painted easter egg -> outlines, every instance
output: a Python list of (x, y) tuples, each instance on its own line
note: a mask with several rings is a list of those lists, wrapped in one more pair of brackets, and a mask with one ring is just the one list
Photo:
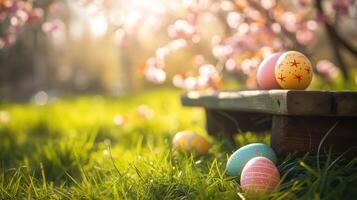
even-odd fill
[(195, 132), (186, 130), (187, 131), (182, 131), (176, 134), (174, 138), (173, 139), (173, 146), (178, 149), (185, 152), (186, 151), (195, 151), (196, 153), (203, 154), (207, 153), (210, 147), (210, 145), (208, 141), (203, 137), (196, 133)]
[(282, 54), (279, 58), (276, 64), (275, 73), (275, 77), (279, 85), (284, 89), (305, 89), (308, 87), (312, 80), (313, 75), (311, 63), (307, 57), (301, 53), (296, 51), (289, 51)]
[(280, 174), (277, 168), (274, 163), (270, 160), (264, 157), (255, 157), (248, 162), (243, 169), (240, 180), (241, 186), (244, 192), (250, 195), (259, 195), (271, 193), (278, 185), (280, 181)]
[(227, 162), (226, 169), (228, 174), (232, 176), (239, 176), (241, 173), (246, 163), (251, 159), (258, 156), (263, 157), (265, 157), (271, 160), (275, 163), (277, 162), (277, 158), (275, 153), (272, 148), (265, 144), (259, 143), (253, 143), (248, 145), (247, 145), (240, 148), (231, 155)]
[(278, 52), (270, 55), (265, 58), (260, 64), (257, 71), (257, 81), (260, 87), (264, 89), (279, 89), (281, 88), (277, 81), (276, 82), (275, 73), (275, 68), (277, 61), (279, 58), (283, 53), (282, 52)]

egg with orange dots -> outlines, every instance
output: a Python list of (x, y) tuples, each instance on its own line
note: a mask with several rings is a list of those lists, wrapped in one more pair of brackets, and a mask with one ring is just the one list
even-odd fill
[(178, 149), (184, 152), (195, 152), (199, 154), (204, 154), (208, 153), (210, 146), (209, 142), (202, 136), (193, 131), (187, 130), (179, 132), (178, 132), (173, 139), (173, 146)]
[(271, 193), (275, 189), (276, 189), (279, 184), (280, 180), (280, 174), (277, 168), (273, 162), (267, 158), (263, 157), (256, 157), (248, 161), (248, 162), (244, 167), (240, 179), (241, 187), (246, 194), (253, 196), (258, 196), (265, 195)]
[(280, 56), (276, 64), (275, 71), (275, 76), (276, 80), (280, 86), (284, 89), (295, 89), (302, 90), (307, 88), (310, 84), (312, 80), (313, 74), (311, 62), (309, 60), (305, 55), (297, 51), (287, 51)]

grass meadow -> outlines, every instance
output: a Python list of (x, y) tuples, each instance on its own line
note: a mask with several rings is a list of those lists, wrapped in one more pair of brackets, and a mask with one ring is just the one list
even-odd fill
[[(0, 199), (182, 199), (250, 199), (242, 191), (239, 185), (239, 177), (230, 177), (225, 172), (225, 166), (228, 156), (240, 146), (254, 142), (261, 142), (269, 144), (269, 133), (257, 135), (249, 132), (235, 136), (235, 144), (227, 140), (219, 140), (208, 136), (204, 129), (204, 111), (199, 108), (183, 108), (178, 98), (182, 91), (170, 89), (157, 89), (142, 93), (119, 97), (91, 96), (71, 97), (51, 100), (45, 105), (39, 106), (32, 102), (22, 103), (0, 102)], [(336, 155), (323, 151), (320, 156), (294, 156), (280, 157), (278, 167), (282, 177), (280, 187), (270, 195), (260, 198), (267, 199), (356, 199), (357, 191), (357, 157), (347, 157), (343, 155)], [(194, 130), (208, 138), (212, 145), (209, 154), (200, 156), (176, 151), (172, 146), (172, 139), (176, 132), (186, 129)], [(139, 105), (146, 105), (144, 111), (150, 114), (137, 113)], [(117, 124), (112, 120), (119, 113), (122, 117)]]

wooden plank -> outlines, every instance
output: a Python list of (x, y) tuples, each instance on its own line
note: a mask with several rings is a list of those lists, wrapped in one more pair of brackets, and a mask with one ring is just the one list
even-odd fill
[(320, 91), (287, 90), (253, 90), (251, 91), (225, 91), (209, 93), (190, 92), (181, 97), (182, 104), (186, 106), (201, 106), (209, 109), (224, 110), (232, 110), (244, 112), (251, 112), (281, 115), (314, 116), (357, 116), (357, 92), (347, 91), (342, 92)]
[(335, 105), (335, 108), (334, 108), (337, 115), (344, 116), (351, 116), (356, 115), (357, 111), (357, 92), (347, 91), (342, 91), (338, 92), (334, 92), (333, 94), (333, 97)]
[(284, 103), (286, 107), (287, 112), (284, 114), (291, 115), (317, 115), (324, 116), (333, 114), (331, 109), (333, 104), (332, 97), (330, 92), (322, 91), (309, 91), (295, 90), (291, 90), (287, 92), (287, 96)]
[(271, 122), (272, 116), (268, 114), (254, 113), (231, 111), (205, 109), (206, 113), (206, 129), (209, 134), (219, 138), (226, 137), (233, 137), (234, 134), (246, 131), (252, 131), (259, 132), (266, 131), (270, 130), (271, 126)]
[(181, 98), (183, 105), (190, 106), (200, 106), (211, 109), (230, 110), (235, 110), (244, 112), (256, 112), (271, 113), (273, 114), (277, 112), (283, 113), (287, 111), (284, 110), (284, 105), (280, 105), (280, 102), (285, 102), (284, 99), (286, 95), (286, 91), (282, 90), (278, 91), (243, 91), (233, 92), (225, 91), (214, 93), (208, 93), (190, 92), (185, 95)]
[(321, 117), (277, 116), (273, 116), (271, 135), (271, 144), (274, 150), (280, 155), (296, 152), (303, 155), (305, 152), (316, 153), (319, 145), (322, 139), (337, 121), (337, 125), (327, 137), (326, 141), (322, 144), (322, 152), (332, 146), (333, 153), (339, 153), (347, 150), (352, 147), (357, 147), (357, 130), (356, 132), (357, 117)]

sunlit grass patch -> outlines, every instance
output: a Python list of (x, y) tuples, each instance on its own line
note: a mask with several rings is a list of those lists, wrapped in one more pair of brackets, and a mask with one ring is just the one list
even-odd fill
[[(240, 146), (254, 142), (269, 143), (269, 134), (244, 133), (235, 137), (237, 146), (233, 146), (229, 141), (216, 139), (206, 135), (204, 128), (204, 113), (202, 109), (190, 108), (182, 108), (179, 101), (179, 92), (175, 90), (155, 90), (141, 94), (122, 97), (109, 97), (91, 96), (72, 98), (66, 98), (41, 106), (31, 104), (2, 103), (0, 109), (9, 113), (10, 120), (0, 123), (0, 199), (42, 198), (67, 199), (79, 198), (98, 199), (236, 199), (247, 196), (240, 190), (239, 177), (230, 177), (225, 172), (227, 157)], [(338, 160), (330, 154), (322, 152), (320, 170), (317, 166), (315, 156), (294, 156), (280, 157), (278, 166), (283, 178), (280, 188), (265, 198), (282, 199), (294, 199), (298, 198), (313, 199), (351, 199), (356, 195), (357, 177), (357, 158), (342, 157)], [(212, 145), (208, 155), (195, 155), (175, 151), (172, 146), (172, 139), (176, 132), (187, 129), (194, 130), (208, 138)], [(144, 105), (151, 109), (154, 114), (150, 119), (137, 114), (137, 110), (139, 105)], [(113, 122), (113, 117), (118, 114), (125, 116), (126, 122), (119, 126)]]

